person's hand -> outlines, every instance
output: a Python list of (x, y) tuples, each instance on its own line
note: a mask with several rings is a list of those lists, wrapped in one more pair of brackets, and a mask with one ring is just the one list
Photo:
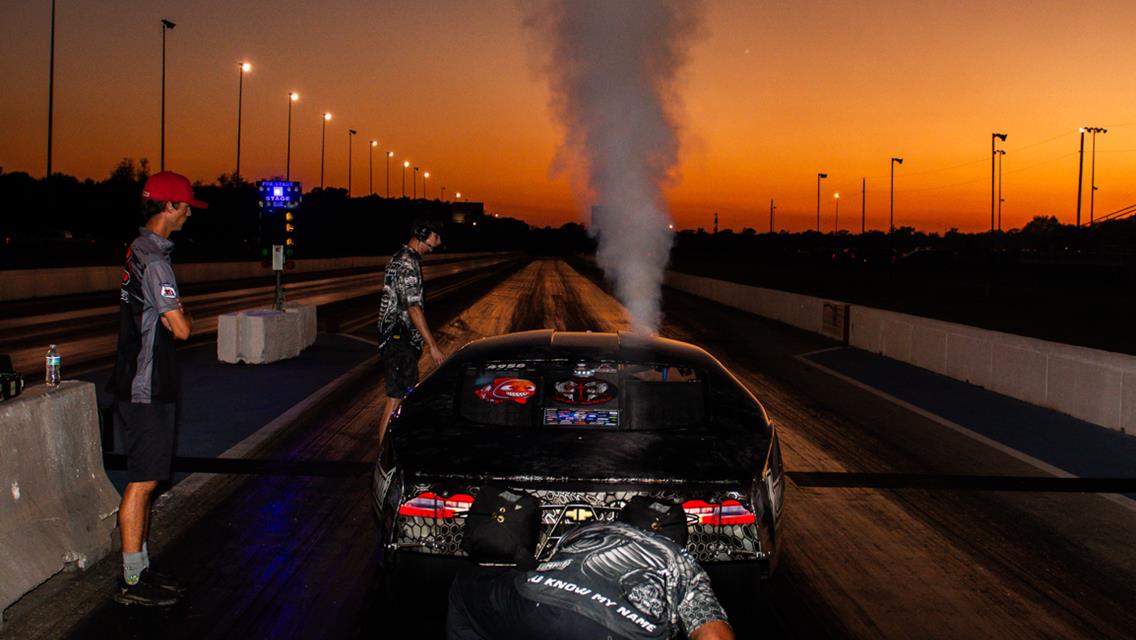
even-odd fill
[(441, 351), (436, 345), (430, 345), (429, 349), (431, 357), (435, 365), (439, 367), (445, 358), (444, 354)]

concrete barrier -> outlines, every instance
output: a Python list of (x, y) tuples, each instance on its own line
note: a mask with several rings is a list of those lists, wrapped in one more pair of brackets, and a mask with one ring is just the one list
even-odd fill
[(12, 400), (0, 402), (0, 587), (0, 612), (55, 574), (70, 566), (86, 569), (111, 552), (114, 545), (117, 508), (120, 499), (103, 470), (95, 388), (90, 382), (66, 381), (57, 387), (34, 386)]
[(668, 271), (665, 282), (668, 286), (783, 323), (836, 338), (838, 308), (843, 307), (847, 320), (847, 341), (849, 345), (908, 363), (1030, 403), (1056, 410), (1095, 424), (1129, 433), (1136, 433), (1136, 356), (1062, 344), (911, 315)]
[(228, 363), (265, 364), (297, 356), (316, 340), (316, 307), (310, 305), (288, 304), (283, 312), (270, 309), (247, 310), (218, 316), (217, 341), (217, 360)]
[[(0, 272), (0, 301), (7, 301), (115, 290), (121, 286), (122, 266), (90, 266), (48, 269), (8, 270)], [(179, 285), (193, 283), (270, 277), (272, 272), (264, 268), (260, 262), (216, 262), (212, 263), (176, 263), (175, 270)], [(359, 256), (357, 257), (295, 260), (296, 268), (286, 273), (308, 273), (366, 268), (382, 269), (389, 260), (389, 256)], [(433, 254), (423, 257), (424, 264), (455, 259), (468, 259), (495, 254), (485, 253)]]

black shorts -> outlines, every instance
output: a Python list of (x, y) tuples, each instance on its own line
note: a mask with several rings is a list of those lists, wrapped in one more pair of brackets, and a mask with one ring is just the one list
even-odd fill
[(383, 346), (381, 353), (384, 365), (387, 396), (393, 398), (403, 398), (407, 393), (419, 380), (418, 363), (421, 351), (403, 341), (391, 339)]
[(116, 402), (116, 412), (124, 434), (127, 454), (128, 482), (165, 481), (170, 479), (172, 459), (175, 443), (175, 429), (176, 403), (132, 403)]

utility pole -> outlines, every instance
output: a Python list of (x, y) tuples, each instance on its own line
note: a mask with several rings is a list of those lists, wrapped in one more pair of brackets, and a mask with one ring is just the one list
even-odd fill
[(821, 230), (820, 215), (820, 180), (828, 177), (827, 173), (817, 173), (817, 188), (816, 211), (816, 220), (817, 218), (816, 229), (819, 234)]
[(769, 232), (771, 235), (774, 231), (774, 214), (775, 208), (773, 198), (770, 201), (770, 223)]
[(49, 75), (49, 93), (47, 141), (46, 172), (46, 177), (50, 179), (52, 172), (53, 130), (53, 107), (54, 85), (55, 24), (56, 4), (55, 0), (52, 0), (51, 21), (50, 50)]
[(1094, 216), (1095, 194), (1097, 188), (1095, 184), (1095, 139), (1097, 133), (1105, 134), (1108, 130), (1100, 127), (1091, 127), (1086, 130), (1092, 134), (1091, 167), (1090, 190), (1090, 226), (1094, 225), (1095, 221)]
[(866, 214), (866, 177), (862, 177), (862, 189), (861, 193), (862, 197), (861, 216), (861, 234), (865, 234)]
[(713, 226), (713, 233), (715, 237), (718, 233), (718, 213), (716, 212), (714, 213)]
[(991, 234), (995, 229), (995, 174), (996, 140), (1000, 139), (1004, 142), (1007, 138), (1007, 134), (1001, 133), (992, 133), (991, 152)]
[(1080, 127), (1080, 134), (1079, 157), (1078, 185), (1076, 212), (1076, 226), (1080, 227), (1081, 221), (1081, 211), (1083, 195), (1082, 196), (1083, 171), (1084, 135), (1086, 131), (1086, 127)]

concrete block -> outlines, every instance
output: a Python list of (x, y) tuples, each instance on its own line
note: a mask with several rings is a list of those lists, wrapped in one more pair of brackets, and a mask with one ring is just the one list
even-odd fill
[(298, 316), (275, 310), (255, 310), (240, 313), (240, 345), (241, 361), (252, 364), (264, 364), (298, 355), (301, 350)]
[(239, 313), (226, 313), (218, 316), (217, 335), (217, 356), (219, 361), (229, 363), (238, 363), (240, 359), (240, 344)]
[(285, 312), (298, 316), (301, 350), (313, 344), (316, 338), (317, 330), (317, 309), (315, 305), (310, 305), (291, 303), (285, 304)]
[(1010, 344), (995, 342), (992, 346), (992, 375), (990, 387), (993, 391), (1041, 406), (1046, 404), (1047, 357), (1040, 351)]
[(851, 309), (850, 339), (849, 345), (874, 353), (880, 353), (882, 349), (882, 339), (883, 313), (878, 310), (872, 308), (853, 305)]
[(85, 570), (112, 551), (119, 497), (103, 470), (95, 388), (90, 382), (66, 381), (57, 387), (34, 386), (18, 397), (0, 404), (0, 505), (0, 611), (69, 565)]
[(905, 362), (910, 362), (912, 358), (914, 329), (911, 321), (896, 314), (892, 314), (884, 318), (881, 335), (881, 353), (888, 357)]
[(937, 327), (920, 325), (912, 334), (911, 357), (910, 362), (917, 366), (946, 375), (947, 332)]
[[(1118, 430), (1121, 424), (1121, 413), (1123, 372), (1091, 362), (1070, 360), (1064, 376), (1072, 375), (1072, 384), (1068, 386), (1071, 393), (1060, 393), (1061, 403), (1052, 406), (1056, 409), (1090, 422)], [(1067, 383), (1068, 377), (1061, 381)]]
[(1122, 381), (1121, 406), (1120, 429), (1124, 432), (1132, 435), (1136, 434), (1136, 371), (1128, 371), (1123, 374)]
[(989, 341), (966, 333), (950, 333), (947, 338), (946, 375), (985, 388), (990, 388), (991, 380), (991, 346)]

